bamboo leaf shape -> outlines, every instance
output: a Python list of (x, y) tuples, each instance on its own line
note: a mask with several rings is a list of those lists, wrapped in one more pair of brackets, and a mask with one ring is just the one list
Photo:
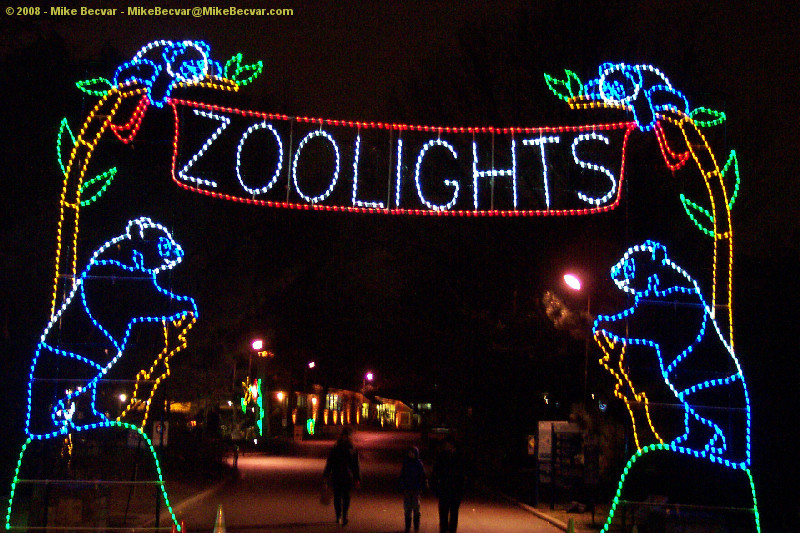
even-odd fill
[(709, 211), (698, 204), (688, 199), (685, 195), (681, 194), (680, 199), (684, 209), (692, 222), (705, 234), (713, 238), (714, 234), (713, 224), (714, 220), (712, 215)]
[(695, 123), (699, 127), (709, 127), (719, 125), (725, 122), (726, 116), (724, 112), (718, 111), (703, 107), (698, 107), (690, 112), (689, 116)]
[(740, 175), (739, 171), (738, 158), (735, 150), (731, 150), (729, 157), (724, 167), (721, 172), (721, 175), (724, 181), (725, 181), (729, 171), (733, 169), (734, 177), (727, 179), (729, 184), (730, 179), (734, 179), (733, 190), (728, 205), (728, 209), (732, 210), (734, 204), (738, 196), (740, 185)]
[[(65, 157), (67, 161), (76, 141), (66, 118), (63, 118), (60, 124), (57, 140), (57, 147), (56, 145), (58, 162), (63, 174), (66, 174)], [(65, 138), (65, 133), (69, 134), (69, 139)]]
[(91, 197), (81, 201), (81, 206), (87, 206), (98, 200), (107, 189), (113, 180), (117, 172), (117, 167), (112, 167), (112, 168), (102, 173), (83, 184), (80, 189), (81, 197), (86, 192), (93, 193)]
[(242, 53), (237, 53), (226, 62), (224, 69), (224, 77), (233, 81), (240, 85), (246, 85), (253, 81), (263, 71), (263, 62), (261, 61), (251, 64), (242, 64)]
[(109, 90), (113, 88), (113, 84), (106, 78), (98, 77), (100, 78), (95, 78), (76, 82), (76, 86), (85, 93), (95, 96), (104, 96)]
[(565, 69), (566, 79), (562, 80), (545, 73), (545, 80), (550, 90), (559, 98), (567, 102), (572, 98), (579, 96), (583, 93), (583, 85), (579, 77), (571, 70)]

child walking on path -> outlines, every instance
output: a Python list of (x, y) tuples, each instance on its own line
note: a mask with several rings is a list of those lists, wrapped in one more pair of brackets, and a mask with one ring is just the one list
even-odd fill
[(403, 494), (403, 498), (405, 525), (405, 533), (409, 533), (411, 528), (413, 515), (413, 524), (415, 532), (419, 531), (421, 514), (420, 507), (420, 496), (426, 485), (427, 481), (424, 466), (419, 457), (419, 449), (412, 446), (407, 452), (403, 462), (399, 482), (399, 488)]

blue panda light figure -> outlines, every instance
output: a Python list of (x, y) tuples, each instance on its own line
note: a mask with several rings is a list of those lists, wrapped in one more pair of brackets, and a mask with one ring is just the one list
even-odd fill
[(682, 413), (679, 423), (667, 416), (657, 420), (653, 432), (660, 442), (640, 445), (623, 470), (603, 532), (609, 531), (619, 506), (624, 501), (639, 501), (649, 494), (667, 494), (670, 502), (705, 507), (745, 510), (734, 517), (718, 517), (722, 521), (733, 520), (743, 530), (761, 531), (755, 487), (751, 470), (750, 429), (751, 423), (749, 394), (740, 364), (732, 348), (726, 341), (696, 281), (682, 268), (670, 259), (665, 246), (654, 241), (647, 241), (629, 249), (611, 269), (611, 278), (619, 289), (633, 296), (633, 306), (615, 314), (597, 316), (592, 330), (599, 343), (604, 338), (614, 345), (621, 345), (627, 372), (635, 375), (637, 366), (646, 367), (639, 375), (660, 375), (662, 386), (633, 379), (630, 384), (637, 390), (648, 389), (648, 395), (666, 391), (663, 402), (678, 406)]
[(131, 60), (120, 65), (114, 75), (112, 86), (116, 87), (128, 83), (137, 82), (146, 88), (149, 101), (158, 107), (162, 107), (174, 88), (180, 83), (191, 84), (202, 80), (210, 76), (221, 74), (223, 69), (219, 64), (211, 59), (209, 45), (202, 41), (177, 41), (160, 40), (149, 43), (138, 51)]
[[(29, 375), (28, 402), (25, 431), (32, 438), (48, 438), (63, 434), (87, 424), (107, 421), (106, 416), (96, 406), (96, 386), (124, 356), (133, 329), (138, 324), (181, 320), (189, 315), (198, 316), (197, 304), (191, 297), (175, 294), (159, 285), (157, 274), (173, 268), (181, 262), (184, 252), (167, 229), (146, 217), (129, 221), (124, 233), (110, 240), (95, 251), (87, 265), (75, 281), (68, 297), (44, 330), (34, 356)], [(64, 373), (68, 369), (70, 378), (82, 379), (81, 383), (54, 392), (51, 381)], [(76, 419), (75, 403), (80, 397), (87, 406), (87, 412), (82, 413), (83, 421)]]
[(650, 131), (656, 126), (657, 114), (670, 110), (676, 110), (689, 115), (689, 104), (685, 95), (673, 87), (668, 78), (658, 69), (650, 65), (631, 65), (624, 63), (605, 63), (599, 66), (599, 76), (584, 85), (583, 92), (587, 98), (610, 105), (630, 107), (640, 131)]
[[(629, 350), (639, 348), (648, 352), (654, 357), (664, 382), (683, 409), (683, 427), (669, 444), (697, 457), (703, 457), (732, 468), (741, 469), (750, 467), (750, 405), (748, 391), (739, 361), (720, 331), (696, 281), (682, 268), (669, 259), (665, 246), (651, 240), (629, 249), (611, 271), (611, 277), (618, 288), (635, 297), (633, 306), (617, 314), (597, 316), (592, 331), (614, 342), (624, 343)], [(679, 331), (670, 321), (677, 309), (684, 310)]]

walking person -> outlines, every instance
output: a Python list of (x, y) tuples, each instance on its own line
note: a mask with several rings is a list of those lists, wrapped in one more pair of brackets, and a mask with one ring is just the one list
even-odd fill
[(348, 525), (348, 513), (350, 505), (350, 492), (353, 487), (358, 488), (361, 480), (359, 458), (358, 453), (352, 441), (352, 429), (345, 427), (331, 450), (327, 459), (323, 474), (326, 481), (332, 487), (335, 513), (337, 524)]
[(438, 504), (439, 520), (439, 533), (456, 533), (458, 524), (459, 508), (464, 495), (465, 481), (465, 468), (464, 459), (452, 436), (448, 435), (442, 442), (431, 475), (432, 487), (439, 500)]
[(405, 533), (409, 533), (411, 528), (413, 516), (413, 526), (415, 532), (419, 532), (421, 514), (420, 507), (420, 496), (426, 485), (427, 481), (424, 466), (420, 458), (419, 448), (413, 446), (408, 449), (402, 465), (399, 481), (399, 488), (403, 495), (404, 514), (405, 524)]

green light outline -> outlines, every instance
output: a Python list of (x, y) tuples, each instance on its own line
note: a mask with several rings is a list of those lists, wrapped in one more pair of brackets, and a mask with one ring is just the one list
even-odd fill
[[(110, 427), (118, 427), (134, 431), (140, 435), (145, 441), (153, 457), (154, 462), (158, 479), (158, 483), (167, 509), (178, 532), (182, 531), (182, 527), (178, 521), (169, 499), (164, 483), (160, 462), (158, 458), (154, 447), (150, 438), (146, 435), (142, 429), (129, 423), (114, 421), (104, 422), (76, 428), (76, 433), (80, 431)], [(20, 529), (10, 525), (12, 509), (16, 486), (19, 480), (19, 474), (22, 464), (23, 457), (28, 446), (33, 440), (48, 440), (46, 439), (35, 439), (28, 437), (20, 452), (12, 483), (10, 493), (5, 525), (5, 530)], [(63, 433), (50, 438), (56, 438), (65, 437), (71, 433)]]

